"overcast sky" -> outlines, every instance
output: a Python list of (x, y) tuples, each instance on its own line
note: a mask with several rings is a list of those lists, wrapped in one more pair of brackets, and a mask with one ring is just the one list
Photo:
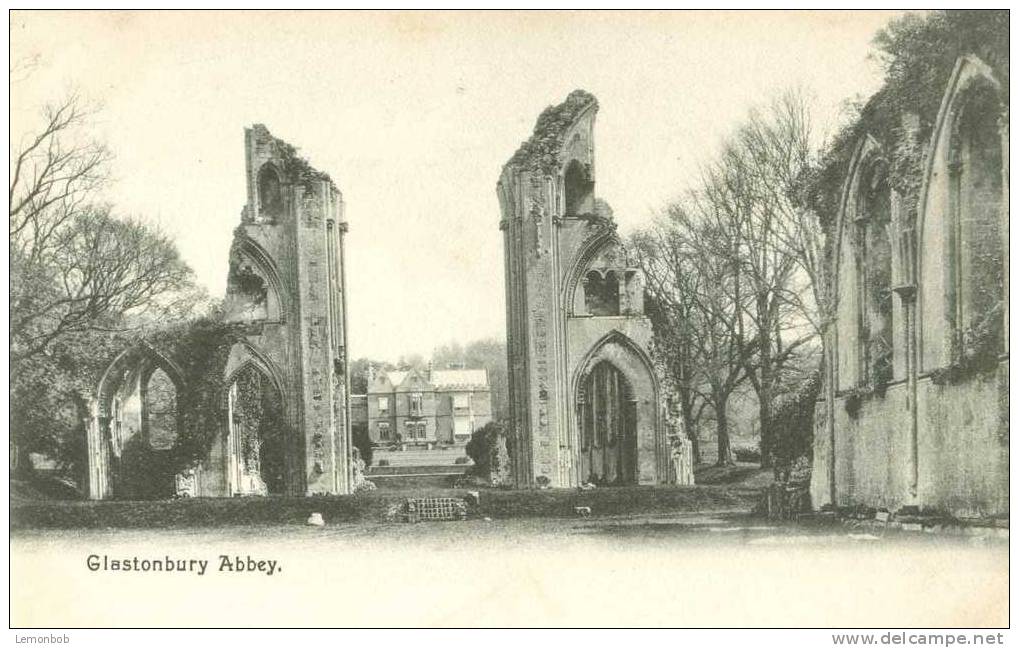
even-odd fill
[(96, 14), (47, 12), (12, 16), (12, 60), (34, 62), (28, 78), (12, 81), (12, 135), (23, 132), (40, 104), (74, 88), (103, 105), (97, 128), (116, 156), (108, 199), (121, 210), (157, 222), (174, 235), (185, 259), (214, 296), (224, 294), (229, 244), (245, 200), (243, 127), (258, 122), (299, 148), (315, 167), (331, 174), (345, 196), (350, 227), (346, 249), (351, 356), (390, 359), (413, 352), (427, 355), (440, 343), (505, 336), (502, 245), (495, 185), (502, 166), (531, 131), (539, 112), (579, 87), (594, 93), (601, 104), (596, 124), (597, 195), (612, 204), (622, 234), (640, 226), (689, 183), (697, 165), (711, 158), (721, 139), (751, 107), (794, 85), (812, 92), (820, 125), (834, 124), (844, 100), (876, 91), (881, 79), (879, 66), (868, 58), (873, 36), (891, 17), (883, 12), (577, 13), (343, 13), (138, 13)]

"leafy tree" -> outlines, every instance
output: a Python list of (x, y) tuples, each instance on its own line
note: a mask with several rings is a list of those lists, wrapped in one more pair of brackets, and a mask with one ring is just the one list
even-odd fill
[(135, 219), (117, 219), (107, 206), (87, 206), (67, 220), (53, 236), (50, 250), (42, 257), (33, 258), (23, 250), (12, 248), (11, 301), (11, 325), (12, 359), (22, 360), (47, 351), (53, 343), (68, 335), (90, 332), (126, 331), (141, 321), (180, 313), (194, 298), (191, 270), (181, 259), (174, 243), (168, 236)]
[(380, 361), (362, 357), (351, 362), (349, 367), (351, 387), (351, 394), (366, 394), (369, 386), (367, 377), (369, 367), (373, 367), (376, 372), (393, 370), (397, 367), (391, 363), (384, 361)]
[(497, 486), (509, 484), (511, 477), (511, 468), (509, 439), (504, 425), (493, 420), (474, 432), (465, 449), (466, 454), (473, 460), (474, 465), (471, 469), (471, 474), (487, 481), (490, 485)]
[(374, 447), (371, 441), (367, 424), (361, 424), (356, 424), (352, 426), (352, 443), (358, 449), (361, 458), (367, 467), (372, 465)]

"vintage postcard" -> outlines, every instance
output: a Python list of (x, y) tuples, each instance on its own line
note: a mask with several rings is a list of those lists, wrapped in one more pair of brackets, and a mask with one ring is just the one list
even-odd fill
[(74, 643), (74, 628), (884, 628), (883, 632), (822, 631), (810, 644), (1000, 644), (1009, 623), (1009, 11), (13, 11), (10, 20), (9, 312), (10, 626), (18, 643)]

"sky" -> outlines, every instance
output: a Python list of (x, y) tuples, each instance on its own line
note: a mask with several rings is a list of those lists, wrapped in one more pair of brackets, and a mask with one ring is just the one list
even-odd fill
[(530, 134), (540, 111), (579, 87), (595, 94), (600, 104), (595, 133), (597, 166), (596, 194), (612, 206), (622, 235), (646, 224), (695, 180), (698, 166), (712, 159), (723, 139), (750, 110), (792, 87), (811, 95), (819, 133), (837, 124), (847, 100), (874, 92), (881, 83), (881, 68), (870, 57), (873, 36), (894, 15), (886, 12), (398, 12), (392, 13), (246, 12), (170, 13), (14, 12), (11, 17), (12, 81), (12, 138), (31, 130), (42, 105), (74, 90), (100, 107), (92, 127), (113, 152), (113, 181), (103, 196), (119, 210), (157, 224), (173, 235), (185, 260), (214, 297), (225, 292), (228, 249), (245, 200), (243, 128), (261, 122), (335, 180), (344, 196), (350, 229), (346, 242), (350, 356), (389, 360), (416, 353), (426, 356), (439, 344), (505, 335), (502, 235), (495, 186), (503, 164)]

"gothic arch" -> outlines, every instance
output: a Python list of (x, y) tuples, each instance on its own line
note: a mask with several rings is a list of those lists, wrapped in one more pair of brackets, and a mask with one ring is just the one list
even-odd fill
[[(137, 460), (142, 456), (152, 457), (151, 451), (165, 451), (164, 443), (173, 443), (179, 428), (175, 428), (173, 437), (160, 436), (159, 448), (153, 444), (148, 397), (149, 381), (156, 370), (161, 370), (173, 385), (175, 399), (179, 397), (185, 386), (183, 371), (173, 360), (146, 341), (142, 340), (126, 348), (106, 367), (93, 393), (93, 406), (86, 430), (89, 461), (89, 493), (94, 499), (122, 493), (131, 497), (163, 497), (173, 492), (172, 477), (161, 473), (155, 479), (141, 478), (153, 465), (138, 464)], [(175, 406), (178, 426), (181, 413)]]
[(257, 219), (273, 221), (283, 214), (284, 210), (283, 195), (283, 175), (273, 162), (267, 161), (260, 168), (256, 176), (256, 187), (258, 203)]
[[(880, 378), (883, 383), (891, 378), (893, 344), (895, 333), (893, 329), (892, 274), (899, 267), (898, 252), (893, 229), (895, 222), (892, 206), (894, 192), (888, 185), (888, 163), (881, 146), (871, 135), (866, 135), (857, 142), (843, 185), (836, 225), (836, 245), (832, 260), (836, 318), (835, 334), (838, 338), (833, 346), (836, 389), (847, 389)], [(882, 223), (873, 222), (873, 205), (869, 204), (875, 180), (884, 185), (883, 207), (887, 212)], [(871, 245), (886, 258), (879, 268), (861, 257)], [(868, 313), (881, 321), (880, 336), (871, 340), (867, 333), (874, 323), (867, 320)], [(871, 292), (877, 283), (881, 283), (887, 304), (882, 302), (880, 312)], [(881, 274), (881, 282), (875, 282), (875, 276)]]
[(597, 458), (584, 456), (590, 449), (584, 446), (591, 420), (596, 418), (595, 404), (581, 393), (589, 378), (596, 378), (599, 368), (610, 367), (609, 373), (621, 376), (619, 383), (626, 386), (616, 392), (615, 401), (624, 419), (630, 446), (618, 457), (616, 477), (627, 483), (658, 483), (667, 477), (668, 469), (664, 462), (665, 437), (661, 408), (661, 388), (651, 359), (645, 351), (624, 333), (614, 329), (605, 335), (592, 346), (575, 368), (570, 386), (574, 420), (572, 445), (576, 453), (576, 465), (582, 481), (590, 476), (584, 473)]
[[(999, 120), (998, 140), (1001, 146), (1000, 168), (1001, 194), (999, 198), (998, 230), (1002, 246), (1004, 304), (1008, 299), (1008, 253), (1004, 230), (1007, 225), (1008, 203), (1007, 107), (1002, 96), (1005, 91), (989, 65), (974, 55), (964, 55), (957, 60), (945, 92), (932, 133), (924, 168), (918, 208), (916, 276), (917, 280), (918, 354), (921, 371), (928, 371), (952, 362), (960, 354), (960, 335), (967, 322), (959, 320), (958, 291), (963, 271), (958, 253), (961, 243), (957, 238), (965, 235), (959, 228), (960, 210), (959, 177), (965, 171), (960, 149), (966, 144), (961, 132), (962, 122), (975, 99), (990, 97)], [(1002, 342), (1007, 352), (1007, 307), (1003, 316), (1004, 335)]]
[(568, 314), (573, 315), (577, 290), (582, 280), (587, 273), (591, 264), (603, 250), (612, 245), (617, 245), (622, 249), (622, 243), (615, 231), (609, 228), (603, 228), (585, 241), (576, 255), (572, 264), (567, 272), (563, 285), (561, 297), (562, 303)]
[(240, 231), (236, 233), (231, 256), (237, 255), (249, 260), (254, 264), (261, 276), (265, 280), (267, 288), (272, 292), (272, 296), (279, 309), (279, 322), (284, 324), (292, 311), (291, 292), (284, 283), (274, 259), (259, 243), (245, 233)]
[[(224, 466), (221, 475), (221, 489), (231, 495), (285, 494), (298, 495), (304, 490), (303, 472), (300, 467), (303, 454), (303, 441), (294, 422), (295, 409), (287, 400), (284, 380), (275, 363), (264, 353), (245, 339), (235, 342), (230, 351), (219, 396), (224, 412), (231, 412), (240, 393), (234, 386), (251, 371), (266, 379), (260, 397), (268, 398), (279, 424), (263, 428), (244, 427), (243, 420), (228, 416), (224, 418), (219, 428), (218, 440), (210, 451), (210, 465)], [(253, 452), (245, 439), (257, 438)], [(274, 431), (277, 435), (262, 437), (264, 430)], [(259, 431), (255, 437), (247, 436), (254, 428)]]
[[(658, 403), (660, 392), (660, 385), (651, 359), (647, 353), (631, 339), (619, 330), (613, 329), (592, 345), (582, 360), (578, 363), (571, 382), (571, 393), (575, 393), (581, 381), (599, 362), (608, 361), (615, 365), (628, 379), (635, 394), (641, 393), (639, 386), (643, 383), (650, 386), (654, 401)], [(618, 349), (623, 352), (614, 356), (606, 351), (610, 349)], [(628, 357), (630, 362), (624, 362)], [(646, 377), (645, 381), (640, 379)]]
[[(234, 343), (229, 354), (222, 387), (222, 392), (224, 396), (238, 375), (247, 368), (253, 367), (265, 375), (271, 382), (282, 398), (286, 394), (284, 377), (270, 357), (245, 339), (241, 339)], [(286, 402), (283, 406), (286, 410)]]
[[(146, 374), (150, 374), (157, 368), (162, 369), (172, 381), (179, 393), (183, 389), (185, 384), (183, 371), (174, 361), (162, 353), (149, 343), (143, 340), (129, 347), (120, 353), (107, 367), (99, 381), (95, 392), (101, 415), (108, 411), (109, 402), (118, 388), (122, 385), (125, 376), (131, 372), (144, 370)], [(147, 361), (149, 366), (143, 366)]]
[[(847, 219), (852, 219), (856, 210), (855, 203), (859, 194), (861, 180), (868, 167), (877, 162), (884, 162), (882, 147), (873, 136), (868, 134), (862, 137), (855, 147), (854, 153), (850, 160), (847, 173), (841, 193), (836, 228), (836, 239), (840, 251), (845, 241), (845, 227)], [(838, 286), (841, 269), (841, 254), (836, 254), (833, 260), (835, 264), (833, 279)]]

